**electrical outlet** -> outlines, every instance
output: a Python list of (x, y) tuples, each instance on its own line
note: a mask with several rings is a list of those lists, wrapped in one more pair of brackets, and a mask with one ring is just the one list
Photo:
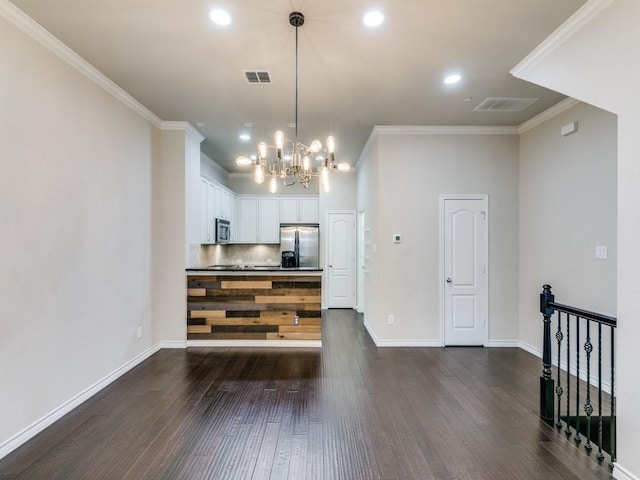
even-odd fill
[(143, 334), (143, 330), (142, 326), (138, 326), (137, 331), (137, 338), (142, 338)]
[(299, 316), (294, 316), (293, 321), (294, 325), (299, 325)]
[(395, 321), (395, 318), (393, 314), (390, 314), (388, 317), (388, 323), (389, 325), (393, 325)]

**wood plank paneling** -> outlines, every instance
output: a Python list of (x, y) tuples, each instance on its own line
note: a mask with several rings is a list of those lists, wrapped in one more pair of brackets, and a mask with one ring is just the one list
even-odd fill
[(244, 289), (248, 290), (263, 289), (272, 289), (272, 281), (221, 281), (221, 289)]
[[(238, 275), (234, 276), (222, 275), (188, 275), (187, 280), (188, 291), (187, 306), (187, 338), (191, 340), (225, 339), (312, 340), (321, 340), (322, 321), (321, 316), (321, 277), (310, 275), (301, 276), (289, 275)], [(293, 321), (295, 316), (299, 317), (298, 324)]]
[(206, 296), (206, 289), (204, 288), (189, 288), (187, 292), (188, 297), (189, 296)]

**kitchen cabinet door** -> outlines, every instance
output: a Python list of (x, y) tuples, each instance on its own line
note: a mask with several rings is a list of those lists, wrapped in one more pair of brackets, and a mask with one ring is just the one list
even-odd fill
[(280, 243), (279, 233), (280, 234), (279, 197), (259, 197), (258, 234), (258, 239), (259, 243)]
[(280, 223), (295, 223), (299, 222), (299, 201), (298, 197), (280, 197), (279, 203), (280, 219)]
[(200, 207), (200, 239), (201, 243), (211, 243), (210, 228), (210, 218), (208, 202), (208, 182), (204, 179), (201, 178), (200, 191), (201, 198)]
[(237, 215), (238, 219), (237, 240), (238, 243), (258, 243), (258, 197), (238, 197), (237, 204), (238, 210)]
[(299, 197), (299, 219), (300, 223), (319, 223), (319, 201), (318, 197)]
[(280, 197), (280, 223), (319, 223), (319, 204), (318, 197), (312, 196), (304, 197)]

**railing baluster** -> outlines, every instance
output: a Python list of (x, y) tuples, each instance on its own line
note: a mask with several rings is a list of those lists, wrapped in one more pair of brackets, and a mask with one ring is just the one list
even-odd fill
[(598, 410), (599, 408), (598, 417), (598, 452), (596, 455), (596, 459), (600, 462), (604, 459), (604, 455), (602, 451), (603, 437), (603, 428), (602, 405), (602, 324), (598, 323)]
[(610, 328), (611, 334), (611, 396), (610, 394), (611, 402), (611, 416), (610, 439), (611, 448), (610, 457), (611, 461), (609, 467), (612, 472), (616, 459), (616, 437), (615, 433), (616, 429), (615, 426), (616, 422), (615, 407), (615, 363), (614, 334), (615, 332), (613, 327)]
[[(550, 425), (555, 425), (560, 432), (563, 428), (561, 422), (565, 422), (564, 431), (568, 439), (572, 437), (577, 445), (582, 444), (582, 437), (587, 437), (584, 447), (588, 454), (597, 446), (596, 460), (601, 463), (605, 458), (605, 453), (610, 452), (609, 466), (612, 471), (616, 460), (615, 338), (617, 319), (614, 317), (555, 302), (550, 285), (544, 285), (540, 298), (540, 311), (544, 318), (543, 349), (542, 356), (543, 370), (540, 380), (540, 418)], [(604, 380), (602, 362), (607, 347), (603, 341), (603, 325), (609, 326), (611, 334), (611, 372), (610, 417), (606, 415), (606, 395), (602, 393)], [(598, 412), (595, 412), (595, 397), (592, 397), (592, 387), (596, 388), (596, 382), (592, 380), (592, 362), (595, 346), (592, 340), (592, 329), (590, 321), (598, 324), (597, 339), (597, 367), (598, 371), (597, 388)], [(554, 335), (557, 343), (557, 352), (556, 379), (553, 378), (551, 331), (553, 313), (557, 311), (558, 324)], [(581, 406), (581, 363), (586, 363), (586, 384), (585, 401)], [(566, 381), (562, 383), (562, 374), (563, 342), (566, 342)], [(572, 372), (575, 376), (575, 397), (571, 388)], [(583, 339), (580, 333), (582, 320), (586, 322)], [(564, 415), (562, 411), (563, 395), (566, 396), (566, 409)], [(572, 370), (572, 349), (575, 349), (575, 366)], [(566, 316), (566, 327), (563, 331), (563, 312)], [(571, 333), (573, 318), (575, 318), (575, 331)], [(573, 409), (570, 403), (573, 397), (576, 403)], [(580, 359), (584, 348), (585, 360)], [(583, 414), (586, 426), (581, 425)], [(572, 334), (576, 339), (572, 345)], [(556, 401), (558, 411), (555, 415)]]
[(556, 336), (558, 348), (557, 369), (557, 378), (558, 384), (556, 388), (556, 391), (558, 403), (558, 413), (557, 417), (556, 426), (558, 429), (562, 429), (561, 414), (561, 398), (563, 394), (563, 390), (561, 380), (561, 346), (563, 338), (563, 334), (561, 328), (562, 315), (561, 312), (558, 312), (558, 326), (555, 337)]
[(572, 432), (570, 424), (570, 384), (571, 382), (570, 375), (570, 316), (567, 312), (566, 316), (567, 322), (567, 369), (566, 373), (567, 383), (567, 392), (566, 403), (567, 409), (566, 426), (565, 433), (567, 437), (571, 436)]
[(591, 404), (590, 391), (591, 386), (590, 379), (590, 373), (591, 355), (593, 348), (590, 337), (590, 320), (586, 318), (586, 341), (584, 345), (584, 349), (586, 353), (587, 369), (587, 383), (586, 402), (584, 406), (584, 410), (587, 418), (587, 431), (586, 435), (587, 441), (584, 447), (588, 454), (592, 451), (591, 439), (591, 416), (593, 412), (593, 408)]
[(580, 444), (582, 440), (581, 437), (579, 428), (580, 422), (580, 397), (579, 393), (580, 389), (580, 317), (576, 316), (576, 383), (576, 423), (575, 427), (576, 433), (574, 440), (576, 444)]

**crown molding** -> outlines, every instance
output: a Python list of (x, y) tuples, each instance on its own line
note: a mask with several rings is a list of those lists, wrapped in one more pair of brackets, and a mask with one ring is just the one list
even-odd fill
[(532, 68), (548, 55), (574, 35), (602, 11), (616, 0), (590, 0), (585, 4), (560, 26), (535, 49), (513, 68), (509, 71), (512, 75), (521, 79), (525, 72)]
[(244, 172), (231, 172), (228, 174), (228, 178), (253, 178), (253, 174), (252, 173)]
[(188, 122), (182, 121), (161, 121), (160, 126), (161, 130), (175, 130), (184, 131), (195, 139), (200, 143), (204, 140), (204, 136)]
[(61, 59), (108, 92), (142, 117), (157, 127), (161, 125), (161, 119), (116, 84), (59, 40), (8, 0), (0, 0), (0, 15), (22, 31), (45, 47)]
[(372, 136), (375, 134), (380, 135), (384, 134), (389, 135), (518, 135), (518, 127), (514, 126), (375, 126)]
[(519, 134), (522, 134), (558, 115), (581, 103), (580, 101), (572, 98), (567, 98), (527, 121), (522, 124), (518, 127)]

